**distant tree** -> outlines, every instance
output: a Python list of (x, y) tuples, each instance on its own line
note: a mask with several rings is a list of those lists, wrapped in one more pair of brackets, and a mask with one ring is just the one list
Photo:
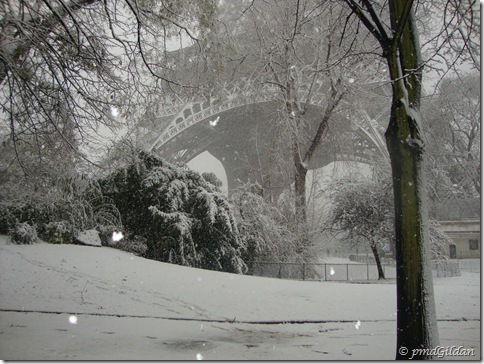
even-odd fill
[[(391, 0), (383, 3), (375, 0), (344, 0), (352, 14), (366, 29), (380, 44), (382, 57), (387, 63), (392, 95), (390, 119), (385, 135), (391, 163), (394, 192), (397, 281), (397, 359), (408, 359), (407, 355), (398, 349), (405, 347), (410, 353), (414, 349), (430, 349), (428, 354), (424, 353), (412, 358), (417, 359), (432, 359), (430, 351), (439, 344), (430, 261), (430, 244), (429, 240), (427, 195), (425, 179), (426, 143), (421, 112), (422, 80), (424, 64), (419, 37), (419, 19), (423, 20), (421, 11), (417, 13), (419, 1), (411, 0)], [(439, 18), (444, 20), (441, 30), (436, 37), (438, 46), (432, 49), (433, 59), (439, 58), (447, 52), (452, 62), (446, 69), (453, 68), (459, 60), (469, 59), (475, 67), (479, 69), (479, 47), (475, 47), (480, 25), (478, 2), (474, 1), (447, 1), (426, 2), (428, 4), (437, 4)]]
[(215, 186), (215, 187), (220, 188), (222, 185), (222, 183), (218, 178), (215, 173), (211, 172), (204, 172), (203, 174), (202, 172), (202, 177), (208, 182)]
[[(77, 153), (79, 149), (74, 130), (68, 130), (73, 125), (59, 123), (58, 128), (62, 130), (65, 140), (48, 135), (23, 135), (14, 141), (10, 135), (0, 133), (0, 202), (15, 201), (32, 199), (40, 201), (54, 188), (59, 178), (64, 178), (68, 176), (73, 176), (77, 173), (75, 169), (82, 164), (82, 160)], [(54, 133), (53, 128), (49, 131)]]
[[(281, 175), (292, 182), (290, 198), (296, 210), (294, 229), (301, 240), (309, 247), (308, 225), (307, 188), (308, 172), (313, 166), (318, 154), (331, 153), (331, 151), (322, 151), (321, 146), (333, 120), (347, 116), (342, 110), (352, 107), (343, 100), (351, 95), (351, 90), (357, 89), (354, 77), (358, 69), (373, 66), (374, 55), (367, 51), (360, 53), (358, 57), (348, 57), (349, 49), (368, 44), (368, 39), (359, 38), (357, 32), (340, 37), (341, 30), (345, 27), (346, 8), (335, 2), (325, 2), (310, 0), (293, 0), (289, 1), (247, 1), (240, 3), (239, 8), (230, 5), (225, 19), (228, 28), (237, 30), (234, 40), (236, 55), (229, 64), (236, 65), (238, 73), (245, 72), (258, 85), (271, 89), (272, 98), (277, 101), (271, 122), (273, 138), (264, 142), (270, 145), (271, 153), (268, 165), (258, 166), (260, 170), (257, 177), (265, 197), (275, 200), (271, 190)], [(316, 117), (311, 110), (312, 102), (317, 99), (320, 103)], [(342, 129), (339, 122), (334, 130)], [(359, 82), (366, 77), (361, 76)]]
[(198, 173), (190, 170), (186, 167), (177, 167), (147, 153), (140, 152), (136, 161), (119, 169), (101, 181), (104, 195), (110, 198), (121, 214), (123, 225), (128, 235), (144, 238), (148, 247), (146, 257), (172, 263), (206, 269), (240, 273), (244, 272), (246, 268), (242, 258), (245, 249), (244, 242), (240, 239), (236, 221), (231, 206), (225, 197), (215, 186), (208, 182)]
[(383, 268), (381, 263), (380, 254), (385, 245), (390, 246), (394, 237), (392, 192), (390, 184), (382, 179), (375, 178), (371, 179), (357, 179), (348, 177), (333, 182), (330, 189), (332, 206), (328, 224), (331, 230), (341, 230), (346, 232), (349, 238), (361, 237), (367, 240), (369, 244), (374, 257), (378, 272), (378, 279), (385, 279)]
[[(324, 230), (343, 231), (351, 238), (360, 237), (369, 242), (378, 270), (379, 279), (385, 278), (380, 258), (380, 251), (394, 251), (394, 207), (390, 174), (376, 167), (371, 177), (366, 177), (352, 175), (332, 180), (327, 188), (331, 202), (329, 209), (329, 214), (324, 224)], [(452, 242), (442, 229), (439, 223), (435, 219), (429, 218), (429, 227), (431, 254), (432, 259), (438, 261), (447, 259), (444, 246)]]
[(480, 170), (481, 172), (480, 113), (481, 102), (480, 93), (480, 75), (471, 73), (466, 75), (457, 77), (448, 77), (441, 81), (437, 93), (424, 99), (422, 111), (428, 121), (427, 125), (429, 160), (430, 168), (429, 172), (431, 188), (431, 197), (438, 200), (452, 198), (467, 198), (480, 196), (481, 191)]
[(304, 261), (303, 257), (298, 255), (297, 243), (298, 241), (297, 237), (290, 229), (286, 216), (283, 215), (276, 206), (268, 202), (260, 195), (252, 192), (246, 186), (230, 196), (233, 204), (241, 237), (245, 242), (246, 249), (245, 258), (245, 262), (266, 261), (272, 262), (299, 261)]

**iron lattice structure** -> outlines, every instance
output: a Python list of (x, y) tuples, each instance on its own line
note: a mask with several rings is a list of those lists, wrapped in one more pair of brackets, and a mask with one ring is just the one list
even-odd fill
[[(277, 86), (254, 79), (241, 77), (235, 81), (223, 83), (217, 90), (217, 94), (205, 99), (190, 99), (162, 107), (163, 113), (157, 118), (143, 122), (146, 147), (159, 156), (173, 162), (187, 163), (206, 150), (222, 163), (227, 175), (229, 193), (240, 185), (249, 181), (258, 183), (266, 188), (272, 188), (279, 192), (286, 188), (291, 181), (290, 173), (276, 168), (274, 155), (280, 135), (279, 123), (275, 121), (283, 115), (281, 93)], [(386, 113), (382, 110), (376, 118), (372, 118), (363, 110), (357, 117), (341, 119), (329, 125), (321, 146), (309, 164), (310, 169), (320, 168), (334, 161), (352, 161), (369, 163), (377, 158), (387, 159), (387, 153), (381, 127), (377, 120)], [(307, 139), (301, 141), (309, 147), (310, 135), (313, 135), (321, 119), (321, 114), (327, 102), (323, 84), (312, 84), (305, 82), (298, 87), (300, 104), (308, 104), (303, 118)], [(287, 161), (291, 157), (282, 155), (282, 159)]]

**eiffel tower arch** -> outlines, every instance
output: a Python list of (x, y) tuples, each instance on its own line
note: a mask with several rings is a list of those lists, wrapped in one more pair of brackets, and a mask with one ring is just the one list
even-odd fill
[[(276, 91), (270, 87), (254, 90), (247, 81), (225, 87), (223, 97), (211, 100), (191, 100), (183, 104), (165, 109), (165, 114), (145, 125), (149, 131), (145, 138), (149, 150), (163, 158), (175, 162), (187, 163), (206, 150), (222, 163), (227, 176), (227, 188), (229, 195), (238, 187), (247, 182), (257, 182), (276, 196), (292, 183), (291, 162), (291, 155), (273, 155), (279, 142), (277, 115), (282, 115)], [(314, 169), (323, 167), (334, 161), (352, 161), (369, 162), (374, 156), (385, 148), (382, 136), (374, 122), (369, 121), (364, 126), (350, 121), (340, 122), (330, 125), (321, 145), (315, 156), (309, 163), (309, 168)], [(323, 96), (316, 94), (312, 100), (308, 100), (308, 106), (304, 118), (308, 136), (313, 135), (318, 127), (323, 109)], [(310, 147), (308, 138), (306, 148)]]

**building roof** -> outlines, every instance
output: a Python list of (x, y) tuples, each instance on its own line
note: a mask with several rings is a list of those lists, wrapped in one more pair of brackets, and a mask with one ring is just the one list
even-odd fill
[(481, 208), (480, 198), (469, 198), (465, 199), (450, 199), (448, 200), (435, 202), (429, 206), (429, 215), (437, 220), (442, 221), (468, 220), (471, 219), (480, 220)]

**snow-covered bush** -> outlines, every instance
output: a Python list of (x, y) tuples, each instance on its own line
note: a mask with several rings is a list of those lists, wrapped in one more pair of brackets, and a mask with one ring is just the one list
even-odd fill
[(386, 247), (390, 246), (394, 242), (392, 185), (387, 175), (382, 177), (376, 175), (371, 179), (365, 178), (345, 177), (335, 180), (331, 185), (331, 196), (332, 208), (328, 223), (329, 228), (336, 231), (345, 231), (350, 239), (362, 238), (368, 241), (377, 265), (379, 279), (385, 278), (380, 256)]
[(25, 222), (17, 222), (13, 228), (10, 232), (11, 239), (13, 243), (18, 244), (33, 244), (38, 242), (37, 230), (35, 225), (31, 225)]
[(100, 226), (111, 226), (115, 227), (121, 225), (119, 213), (109, 197), (103, 195), (101, 188), (96, 180), (84, 176), (77, 175), (64, 178), (58, 180), (56, 186), (57, 193), (55, 199), (52, 204), (55, 208), (55, 217), (60, 220), (66, 220), (73, 226), (74, 230), (79, 231), (94, 229), (100, 231)]
[(446, 247), (453, 243), (452, 239), (445, 233), (441, 225), (438, 221), (433, 218), (429, 218), (429, 233), (431, 244), (431, 259), (438, 262), (442, 261), (446, 261), (448, 258), (446, 251)]
[(52, 244), (68, 244), (72, 243), (74, 235), (73, 233), (73, 229), (70, 223), (66, 221), (52, 221), (44, 226), (44, 231), (41, 235), (41, 238), (45, 241)]
[(124, 251), (132, 253), (139, 256), (144, 256), (148, 249), (145, 238), (140, 236), (135, 236), (128, 239), (123, 239), (119, 241), (110, 243), (110, 246)]
[(37, 232), (40, 237), (48, 242), (57, 244), (62, 243), (71, 243), (75, 234), (81, 231), (92, 229), (98, 229), (102, 226), (110, 226), (114, 228), (122, 226), (119, 213), (108, 197), (104, 196), (96, 180), (78, 174), (74, 175), (62, 176), (53, 181), (48, 193), (42, 196), (36, 196), (25, 201), (11, 201), (0, 204), (0, 233), (9, 234), (14, 231), (16, 223), (26, 223), (37, 228)]
[(293, 262), (302, 261), (303, 257), (298, 255), (297, 250), (297, 236), (290, 229), (287, 225), (287, 220), (277, 207), (266, 202), (260, 195), (249, 192), (251, 186), (247, 186), (232, 194), (232, 201), (236, 207), (238, 226), (241, 236), (247, 247), (244, 257), (246, 262), (264, 261), (265, 262)]
[(200, 174), (185, 167), (177, 167), (147, 153), (140, 152), (138, 160), (120, 169), (99, 183), (103, 189), (103, 195), (111, 199), (121, 214), (123, 227), (133, 235), (145, 237), (147, 246), (146, 257), (193, 267), (239, 273), (245, 271), (245, 264), (241, 258), (244, 246), (239, 237), (237, 226), (231, 207), (227, 200), (212, 183), (206, 181)]
[(11, 210), (11, 206), (8, 205), (0, 204), (0, 234), (8, 234), (15, 224), (16, 219)]
[[(340, 230), (346, 232), (350, 238), (361, 237), (368, 241), (374, 254), (384, 251), (394, 251), (394, 208), (392, 182), (390, 173), (375, 173), (371, 179), (360, 177), (346, 177), (335, 180), (330, 184), (332, 206), (330, 215), (327, 221), (326, 229)], [(447, 259), (444, 247), (452, 242), (435, 219), (429, 218), (429, 232), (432, 260), (443, 260)]]
[(9, 234), (14, 230), (17, 223), (26, 223), (37, 226), (39, 234), (43, 233), (44, 226), (52, 219), (52, 207), (44, 204), (36, 203), (38, 204), (28, 203), (21, 203), (15, 204), (9, 203), (0, 205), (0, 233)]
[(101, 240), (102, 245), (105, 246), (112, 246), (113, 241), (112, 240), (113, 231), (115, 231), (120, 230), (116, 228), (116, 227), (108, 225), (98, 225), (96, 229), (99, 233), (99, 236)]

